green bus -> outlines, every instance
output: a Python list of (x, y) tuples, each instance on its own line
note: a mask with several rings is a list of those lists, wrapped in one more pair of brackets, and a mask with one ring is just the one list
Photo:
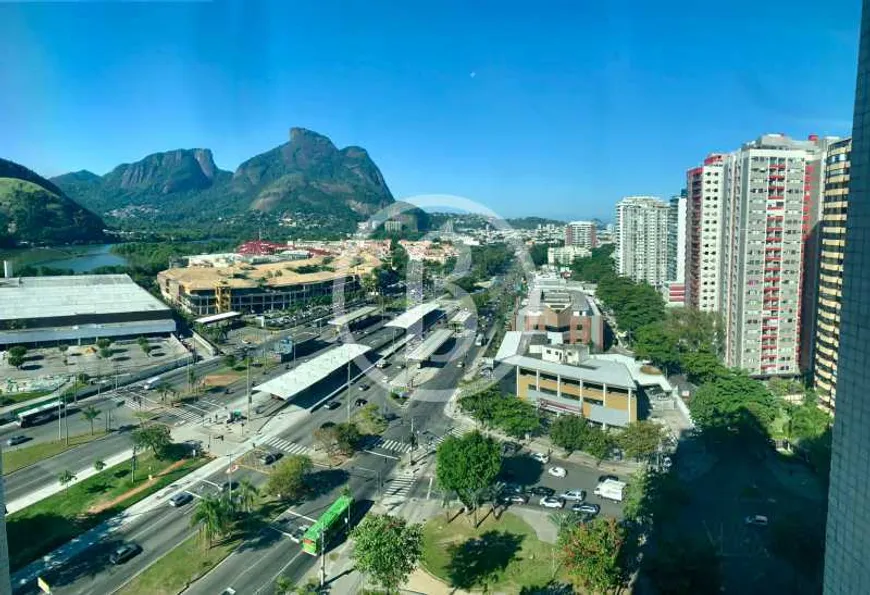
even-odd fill
[(353, 498), (347, 495), (343, 495), (338, 498), (305, 533), (302, 540), (303, 551), (312, 555), (318, 555), (324, 545), (329, 544), (336, 534), (340, 533), (346, 529)]

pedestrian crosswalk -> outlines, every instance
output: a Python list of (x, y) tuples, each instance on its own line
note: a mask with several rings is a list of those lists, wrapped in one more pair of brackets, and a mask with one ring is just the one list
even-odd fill
[(448, 436), (452, 436), (460, 438), (471, 431), (471, 428), (460, 427), (453, 427), (446, 433), (431, 440), (431, 446), (436, 447), (446, 440)]
[(401, 476), (393, 479), (387, 484), (384, 490), (384, 496), (387, 497), (400, 498), (407, 497), (413, 486), (415, 481), (415, 477), (405, 476)]
[(310, 455), (314, 452), (312, 448), (277, 437), (273, 437), (262, 442), (262, 445), (272, 447), (280, 450), (289, 454), (302, 455)]
[(375, 447), (401, 453), (407, 453), (412, 449), (411, 445), (397, 440), (387, 440), (380, 438), (372, 445)]

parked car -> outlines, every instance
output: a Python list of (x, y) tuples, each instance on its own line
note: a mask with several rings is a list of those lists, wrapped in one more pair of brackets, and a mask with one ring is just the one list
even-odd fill
[(368, 400), (360, 398), (353, 403), (357, 407), (362, 407), (366, 405)]
[(515, 454), (521, 450), (521, 445), (515, 442), (506, 442), (502, 444), (502, 456), (511, 456)]
[(362, 391), (366, 391), (369, 387), (369, 385), (367, 384), (361, 384), (359, 385), (358, 386), (358, 390), (362, 392)]
[(500, 491), (502, 494), (506, 494), (510, 493), (515, 494), (523, 493), (523, 487), (517, 484), (511, 483), (505, 483), (502, 487)]
[(531, 454), (531, 458), (539, 462), (544, 465), (545, 465), (550, 461), (550, 457), (546, 453), (535, 452)]
[(223, 492), (227, 492), (232, 490), (236, 490), (239, 486), (239, 483), (235, 481), (228, 481), (221, 484), (220, 491)]
[(505, 494), (500, 497), (500, 501), (504, 503), (509, 503), (526, 504), (529, 498), (525, 494), (519, 493), (512, 493), (508, 494)]
[(185, 491), (174, 495), (169, 499), (169, 502), (172, 507), (180, 507), (192, 501), (193, 497), (191, 494)]
[(763, 515), (753, 515), (747, 516), (744, 520), (745, 524), (748, 525), (762, 526), (764, 527), (768, 526), (768, 517)]
[(576, 513), (580, 513), (594, 516), (600, 513), (600, 506), (596, 504), (588, 503), (575, 503), (571, 508), (572, 511)]
[(534, 486), (528, 490), (529, 493), (536, 496), (552, 496), (555, 494), (555, 490), (551, 488), (545, 486), (537, 485), (539, 486)]
[(26, 442), (30, 439), (28, 436), (22, 435), (16, 435), (8, 438), (6, 442), (7, 446), (14, 446)]
[(138, 544), (132, 543), (125, 543), (113, 551), (109, 558), (110, 562), (114, 565), (119, 565), (124, 563), (140, 553), (142, 548)]
[(259, 462), (263, 465), (269, 465), (276, 461), (278, 457), (273, 453), (264, 453), (259, 456)]
[(547, 472), (552, 476), (556, 477), (563, 478), (567, 476), (566, 470), (562, 467), (556, 466), (548, 468)]
[(620, 481), (619, 480), (618, 476), (610, 474), (609, 475), (605, 475), (599, 476), (598, 480), (598, 484), (608, 480), (616, 481)]
[(582, 501), (586, 499), (586, 490), (568, 490), (562, 493), (559, 497), (566, 500), (571, 501)]
[(564, 501), (558, 498), (554, 497), (542, 497), (539, 502), (540, 506), (547, 508), (557, 508), (561, 509), (564, 505)]
[(338, 401), (328, 401), (324, 406), (325, 409), (330, 410), (334, 410), (340, 407), (340, 402)]

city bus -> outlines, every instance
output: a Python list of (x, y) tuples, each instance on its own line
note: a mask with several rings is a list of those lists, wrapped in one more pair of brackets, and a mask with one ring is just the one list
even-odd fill
[(338, 498), (305, 533), (302, 540), (303, 551), (311, 555), (318, 555), (321, 551), (322, 547), (329, 544), (335, 536), (346, 530), (353, 498), (344, 494)]
[(16, 417), (16, 422), (19, 427), (27, 427), (39, 424), (57, 417), (58, 413), (63, 410), (64, 405), (62, 401), (58, 399), (44, 403), (38, 406), (17, 412)]

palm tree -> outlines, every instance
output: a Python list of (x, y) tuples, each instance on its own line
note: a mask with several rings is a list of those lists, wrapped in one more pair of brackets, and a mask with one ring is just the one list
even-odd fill
[(68, 485), (77, 478), (72, 472), (68, 470), (63, 470), (65, 471), (61, 472), (58, 478), (59, 483), (63, 486), (65, 491), (68, 489)]
[(259, 495), (259, 491), (257, 487), (248, 480), (241, 480), (237, 489), (233, 492), (235, 497), (237, 498), (237, 505), (242, 512), (251, 512)]
[(102, 460), (96, 460), (94, 463), (93, 468), (94, 466), (95, 471), (100, 472), (106, 467), (106, 463)]
[(91, 434), (94, 435), (94, 422), (100, 415), (101, 411), (92, 406), (88, 406), (82, 410), (82, 414), (84, 418), (90, 422), (91, 430)]
[(200, 535), (210, 548), (218, 537), (225, 535), (231, 527), (231, 512), (229, 504), (225, 499), (213, 496), (207, 496), (199, 500), (190, 522), (192, 527), (198, 527)]

